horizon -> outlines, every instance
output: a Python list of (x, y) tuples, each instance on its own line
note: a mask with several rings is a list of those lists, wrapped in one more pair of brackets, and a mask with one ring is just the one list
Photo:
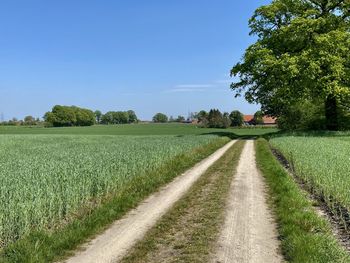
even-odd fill
[(229, 77), (229, 72), (233, 65), (240, 61), (246, 47), (254, 42), (255, 38), (250, 36), (247, 21), (255, 9), (269, 1), (251, 1), (247, 3), (222, 0), (220, 4), (196, 0), (165, 3), (159, 0), (144, 2), (134, 0), (127, 3), (108, 1), (102, 5), (91, 1), (61, 1), (57, 3), (48, 3), (42, 0), (24, 1), (5, 1), (0, 12), (0, 22), (4, 25), (1, 29), (0, 54), (2, 77), (0, 81), (0, 118), (6, 120), (14, 118), (22, 119), (28, 115), (40, 118), (55, 105), (74, 105), (104, 112), (133, 109), (141, 120), (150, 120), (156, 112), (161, 112), (174, 117), (181, 115), (187, 117), (188, 113), (216, 108), (223, 112), (238, 110), (245, 114), (251, 114), (260, 109), (259, 105), (249, 104), (242, 98), (234, 98), (234, 94), (229, 87), (233, 79)]

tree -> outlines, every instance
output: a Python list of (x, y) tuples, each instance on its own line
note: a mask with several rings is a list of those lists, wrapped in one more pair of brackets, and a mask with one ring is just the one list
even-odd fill
[(153, 122), (158, 123), (164, 123), (168, 122), (168, 118), (165, 114), (161, 113), (156, 113), (158, 114), (155, 114), (153, 118)]
[(254, 115), (254, 120), (253, 118), (254, 125), (259, 125), (264, 124), (263, 118), (264, 116), (265, 115), (261, 112), (263, 111), (257, 111)]
[(208, 113), (206, 111), (202, 110), (196, 114), (196, 116), (199, 122), (202, 122), (207, 120), (208, 118)]
[(129, 110), (127, 111), (128, 117), (128, 123), (137, 123), (138, 121), (138, 119), (135, 112), (133, 110)]
[(36, 121), (34, 117), (32, 116), (26, 116), (24, 119), (24, 125), (35, 125), (36, 123)]
[(185, 121), (185, 117), (180, 115), (179, 115), (176, 120), (176, 122), (184, 122)]
[(258, 41), (249, 47), (246, 51), (242, 62), (235, 65), (231, 72), (231, 76), (239, 76), (240, 80), (230, 86), (238, 96), (243, 93), (248, 102), (261, 104), (264, 113), (277, 117), (283, 116), (289, 110), (291, 106), (306, 100), (313, 101), (314, 99), (323, 101), (327, 128), (331, 130), (339, 129), (339, 107), (346, 102), (350, 95), (350, 35), (349, 31), (350, 1), (344, 0), (274, 0), (271, 4), (258, 8), (250, 21), (251, 34), (257, 35)]
[(96, 110), (94, 113), (97, 125), (98, 124), (101, 122), (102, 112), (100, 110)]
[(226, 117), (224, 117), (222, 113), (217, 109), (211, 109), (208, 115), (208, 127), (211, 128), (225, 128), (229, 127), (230, 124), (228, 116)]
[(230, 113), (229, 117), (231, 121), (231, 126), (235, 127), (239, 127), (243, 125), (244, 124), (244, 120), (243, 115), (240, 111), (236, 110)]
[(44, 117), (45, 122), (51, 126), (57, 127), (70, 126), (92, 126), (95, 122), (95, 117), (94, 113), (90, 110), (81, 108), (74, 106), (65, 106), (57, 105), (53, 107), (51, 112), (47, 112)]

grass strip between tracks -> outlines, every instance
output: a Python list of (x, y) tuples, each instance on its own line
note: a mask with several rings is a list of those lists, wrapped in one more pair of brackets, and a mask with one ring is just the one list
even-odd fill
[(105, 229), (112, 223), (123, 216), (126, 212), (135, 207), (141, 201), (177, 176), (193, 166), (200, 161), (205, 158), (224, 145), (230, 140), (226, 136), (215, 140), (207, 145), (199, 147), (187, 153), (179, 155), (159, 168), (134, 178), (123, 190), (105, 200), (102, 205), (91, 211), (89, 211), (73, 221), (61, 229), (52, 233), (42, 232), (34, 232), (2, 250), (0, 256), (0, 262), (9, 262), (42, 263), (50, 262), (61, 259), (69, 255), (73, 249), (87, 240)]
[(282, 250), (286, 259), (290, 262), (315, 262), (319, 263), (332, 262), (350, 262), (350, 256), (337, 241), (332, 234), (331, 226), (327, 220), (319, 216), (313, 207), (312, 202), (308, 197), (307, 193), (301, 190), (294, 180), (280, 164), (271, 152), (268, 142), (264, 139), (260, 139), (256, 141), (256, 158), (258, 166), (265, 178), (269, 187), (270, 200), (275, 212), (279, 226), (279, 232), (282, 243)]
[(191, 263), (208, 262), (215, 248), (216, 241), (220, 232), (220, 228), (224, 221), (226, 202), (229, 193), (231, 182), (236, 170), (240, 155), (244, 145), (244, 141), (238, 141), (215, 163), (207, 170), (191, 188), (187, 194), (175, 204), (165, 216), (147, 233), (145, 238), (138, 243), (122, 261), (123, 263), (170, 262), (187, 262)]

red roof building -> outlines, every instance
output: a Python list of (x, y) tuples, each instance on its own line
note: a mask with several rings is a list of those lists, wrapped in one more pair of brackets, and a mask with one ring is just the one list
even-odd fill
[[(263, 124), (261, 125), (274, 125), (278, 124), (276, 122), (276, 118), (268, 116), (263, 116)], [(243, 117), (245, 125), (254, 125), (254, 115), (244, 115)]]

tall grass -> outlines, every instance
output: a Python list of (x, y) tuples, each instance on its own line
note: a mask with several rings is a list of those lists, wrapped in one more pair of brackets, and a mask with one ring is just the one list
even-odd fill
[(289, 161), (293, 165), (296, 175), (300, 177), (316, 195), (320, 196), (334, 212), (339, 211), (340, 206), (350, 212), (350, 196), (349, 192), (350, 186), (350, 137), (300, 137), (289, 136), (285, 137), (274, 138), (270, 141), (271, 145), (279, 150)]
[(350, 257), (346, 250), (339, 244), (333, 235), (329, 222), (318, 215), (312, 205), (312, 203), (304, 191), (302, 191), (290, 175), (286, 172), (273, 155), (266, 140), (260, 139), (256, 141), (257, 162), (260, 170), (264, 176), (269, 187), (269, 193), (270, 201), (273, 205), (279, 227), (278, 229), (282, 245), (282, 250), (286, 260), (289, 262), (302, 263), (339, 263), (350, 262)]
[(206, 144), (213, 140), (217, 136), (196, 136), (192, 135), (180, 137), (176, 136), (94, 136), (41, 135), (0, 135), (0, 245), (4, 246), (18, 239), (34, 230), (54, 230), (69, 222), (73, 218), (83, 209), (90, 209), (98, 205), (107, 196), (123, 190), (124, 185), (134, 178), (150, 172), (176, 156), (190, 150), (195, 147)]

